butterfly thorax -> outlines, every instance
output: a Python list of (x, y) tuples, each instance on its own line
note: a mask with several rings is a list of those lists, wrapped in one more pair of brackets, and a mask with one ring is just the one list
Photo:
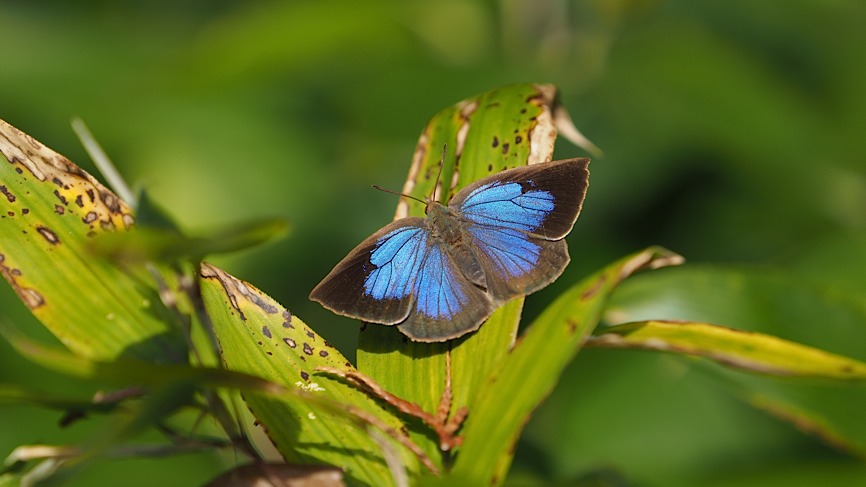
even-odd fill
[(482, 287), (486, 287), (486, 278), (477, 257), (473, 251), (470, 244), (471, 239), (466, 232), (464, 219), (458, 210), (435, 201), (429, 201), (426, 209), (427, 217), (427, 224), (430, 231), (430, 239), (441, 244), (450, 258), (454, 261), (468, 280)]
[(459, 215), (452, 209), (436, 201), (429, 201), (426, 209), (428, 226), (429, 226), (432, 237), (450, 245), (458, 244), (462, 239), (462, 232), (459, 223)]

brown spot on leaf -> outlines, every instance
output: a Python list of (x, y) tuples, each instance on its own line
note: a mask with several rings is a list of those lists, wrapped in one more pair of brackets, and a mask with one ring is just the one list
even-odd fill
[(35, 290), (31, 288), (25, 288), (16, 288), (16, 291), (22, 300), (29, 309), (34, 309), (39, 307), (46, 303), (45, 302), (44, 298)]
[(23, 169), (19, 168), (21, 167), (16, 167), (15, 170), (18, 174), (23, 174)]
[(303, 345), (303, 350), (305, 354), (309, 355), (313, 355), (313, 349), (309, 344), (305, 342)]
[(604, 285), (607, 279), (606, 275), (601, 275), (596, 281), (591, 288), (587, 290), (582, 294), (581, 299), (584, 300), (591, 299)]
[(17, 269), (12, 269), (2, 264), (5, 260), (5, 255), (0, 253), (0, 272), (10, 284), (19, 297), (29, 309), (34, 309), (42, 306), (45, 302), (44, 298), (34, 289), (20, 286), (15, 279), (21, 275), (21, 271)]
[(90, 211), (81, 219), (84, 223), (88, 224), (92, 223), (98, 219), (98, 215), (95, 211)]
[(503, 143), (502, 148), (502, 152), (503, 154), (507, 154), (509, 150), (509, 144), (507, 143)]
[(305, 381), (308, 381), (309, 379), (309, 375), (307, 372), (303, 371), (301, 371), (300, 374), (301, 378)]
[(76, 196), (75, 201), (76, 205), (82, 208), (84, 207), (84, 205), (82, 195), (78, 194), (80, 195)]
[(61, 215), (65, 214), (65, 208), (61, 205), (57, 204), (54, 209), (56, 214)]
[(291, 348), (296, 348), (296, 343), (293, 339), (289, 338), (283, 338), (283, 341)]
[(322, 350), (319, 352), (319, 356), (323, 358), (328, 357), (328, 352), (324, 350)]
[(315, 335), (311, 330), (307, 329), (306, 332), (306, 334), (309, 338), (314, 339), (315, 339)]
[(7, 199), (7, 200), (11, 203), (16, 201), (16, 197), (12, 194), (11, 193), (6, 186), (2, 185), (0, 185), (0, 193), (2, 193)]
[(271, 332), (267, 326), (263, 326), (262, 328), (262, 332), (268, 339), (272, 338), (272, 336)]
[(87, 188), (86, 193), (89, 198), (91, 203), (95, 203), (95, 194), (93, 189), (88, 189)]
[(23, 208), (22, 211), (22, 215), (26, 215), (29, 214), (30, 211), (29, 208)]
[(493, 139), (492, 143), (492, 147), (495, 148), (499, 146), (499, 142), (498, 137), (494, 136)]
[(522, 136), (518, 135), (515, 138), (515, 144), (519, 144), (521, 143), (523, 139)]
[(115, 195), (107, 191), (100, 191), (100, 197), (103, 202), (108, 208), (111, 213), (119, 213), (120, 211), (119, 198)]
[(52, 245), (56, 245), (60, 243), (58, 236), (51, 230), (46, 227), (40, 225), (36, 227), (37, 232), (44, 237), (46, 241), (47, 241)]
[(62, 188), (64, 186), (62, 181), (58, 178), (57, 177), (53, 177), (52, 180), (53, 183), (57, 186)]
[(54, 193), (55, 195), (64, 206), (68, 205), (68, 202), (64, 196), (60, 194), (58, 190), (55, 190)]

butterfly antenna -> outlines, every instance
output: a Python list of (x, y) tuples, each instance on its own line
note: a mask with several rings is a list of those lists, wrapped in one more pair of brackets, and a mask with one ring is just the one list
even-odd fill
[(375, 189), (386, 193), (393, 194), (399, 196), (408, 198), (417, 201), (421, 203), (426, 204), (426, 202), (416, 197), (406, 194), (391, 190), (382, 187), (374, 184), (370, 185)]
[(447, 149), (447, 144), (443, 144), (443, 149), (442, 156), (439, 162), (439, 168), (435, 182), (429, 200), (432, 202), (435, 196), (436, 190), (440, 183), (440, 179), (443, 171), (444, 164), (444, 160), (446, 155)]

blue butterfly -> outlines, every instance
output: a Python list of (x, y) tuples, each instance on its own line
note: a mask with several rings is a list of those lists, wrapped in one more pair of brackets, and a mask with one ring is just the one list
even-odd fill
[(428, 198), (425, 218), (409, 217), (392, 222), (359, 244), (312, 290), (310, 298), (336, 313), (369, 322), (398, 326), (399, 330), (413, 341), (434, 342), (450, 340), (476, 330), (495, 309), (512, 298), (532, 293), (550, 284), (562, 273), (570, 259), (564, 238), (571, 230), (581, 209), (588, 183), (588, 158), (578, 158), (531, 165), (503, 171), (474, 182), (455, 194), (447, 206)]

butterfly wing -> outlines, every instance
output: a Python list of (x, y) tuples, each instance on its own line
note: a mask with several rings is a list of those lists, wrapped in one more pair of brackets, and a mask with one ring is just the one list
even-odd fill
[(400, 331), (415, 341), (429, 342), (450, 340), (475, 330), (496, 309), (487, 292), (471, 282), (458, 267), (452, 255), (444, 249), (446, 244), (431, 236), (425, 257), (413, 290), (414, 299), (412, 309), (405, 322), (399, 325)]
[(365, 321), (391, 325), (404, 321), (412, 308), (412, 293), (427, 251), (428, 231), (422, 218), (412, 217), (393, 222), (366, 239), (348, 254), (311, 292), (310, 298), (336, 313)]
[(486, 292), (473, 284), (461, 273), (451, 256), (443, 248), (444, 243), (432, 236), (422, 218), (405, 218), (389, 224), (354, 248), (311, 292), (310, 298), (336, 313), (365, 321), (391, 325), (399, 323), (400, 331), (415, 341), (444, 341), (476, 329), (495, 308)]
[(477, 259), (485, 272), (487, 290), (495, 301), (500, 302), (541, 289), (557, 278), (569, 262), (567, 246), (563, 239), (571, 230), (580, 211), (588, 183), (588, 159), (580, 158), (552, 162), (508, 170), (478, 181), (458, 193), (449, 205), (459, 210)]

